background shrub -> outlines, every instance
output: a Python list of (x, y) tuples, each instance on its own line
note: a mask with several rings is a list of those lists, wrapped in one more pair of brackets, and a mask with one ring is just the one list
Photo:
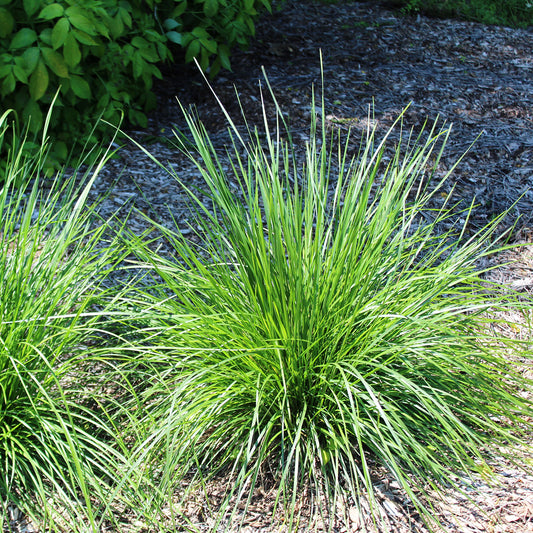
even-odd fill
[(254, 31), (254, 20), (260, 7), (270, 7), (269, 0), (93, 0), (81, 2), (73, 0), (1, 0), (0, 5), (0, 95), (4, 108), (12, 108), (17, 112), (19, 120), (28, 125), (31, 132), (38, 133), (42, 128), (45, 113), (58, 90), (54, 114), (49, 128), (56, 141), (49, 162), (65, 160), (74, 140), (95, 140), (92, 126), (99, 116), (112, 123), (118, 123), (123, 112), (130, 123), (143, 126), (147, 123), (144, 112), (156, 106), (155, 95), (151, 92), (153, 77), (162, 78), (157, 64), (174, 58), (169, 47), (183, 48), (186, 62), (197, 57), (202, 68), (214, 74), (222, 67), (230, 69), (229, 53), (233, 45), (245, 46)]

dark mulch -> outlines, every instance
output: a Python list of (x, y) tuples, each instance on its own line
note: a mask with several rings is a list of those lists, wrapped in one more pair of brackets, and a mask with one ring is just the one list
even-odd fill
[[(533, 32), (457, 21), (405, 16), (379, 2), (341, 2), (330, 5), (310, 0), (286, 1), (282, 10), (262, 17), (257, 24), (257, 33), (248, 50), (235, 52), (232, 58), (232, 72), (223, 71), (212, 83), (215, 92), (234, 117), (239, 115), (235, 87), (250, 123), (261, 123), (259, 82), (264, 67), (282, 109), (288, 113), (295, 138), (304, 138), (308, 130), (312, 85), (320, 86), (320, 50), (322, 54), (325, 85), (325, 111), (330, 122), (341, 127), (362, 125), (371, 108), (379, 125), (385, 130), (408, 104), (404, 125), (418, 129), (427, 121), (439, 120), (454, 125), (441, 168), (446, 171), (476, 141), (454, 174), (455, 198), (469, 204), (475, 196), (478, 207), (475, 212), (478, 226), (516, 203), (507, 222), (521, 216), (520, 226), (529, 225), (533, 211), (533, 163)], [(175, 97), (186, 105), (193, 105), (215, 139), (224, 137), (225, 121), (212, 95), (194, 66), (173, 66), (165, 69), (165, 79), (156, 86), (160, 104), (158, 111), (151, 116), (150, 129), (157, 135), (171, 124), (182, 123)]]

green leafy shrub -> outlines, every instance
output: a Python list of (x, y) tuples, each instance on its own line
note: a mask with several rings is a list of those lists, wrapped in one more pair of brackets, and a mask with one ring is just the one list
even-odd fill
[(445, 2), (437, 0), (408, 0), (397, 2), (405, 5), (406, 12), (416, 12), (420, 11), (432, 15), (446, 17), (450, 16), (457, 17), (467, 20), (481, 22), (487, 24), (504, 25), (523, 28), (533, 25), (533, 4), (528, 0), (508, 0), (504, 2), (497, 0), (449, 0)]
[(153, 464), (157, 485), (171, 494), (182, 480), (189, 488), (221, 474), (229, 477), (225, 503), (236, 497), (236, 506), (252, 496), (254, 488), (270, 476), (279, 484), (279, 498), (292, 514), (301, 487), (311, 487), (317, 503), (334, 509), (336, 500), (347, 493), (358, 503), (366, 496), (378, 518), (371, 464), (380, 463), (407, 493), (423, 517), (431, 518), (431, 507), (424, 503), (423, 495), (438, 482), (455, 486), (455, 473), (491, 472), (485, 461), (501, 442), (512, 449), (530, 419), (532, 401), (518, 392), (533, 386), (507, 354), (531, 355), (520, 342), (500, 338), (488, 325), (495, 311), (514, 305), (501, 296), (500, 286), (485, 283), (475, 261), (495, 251), (490, 239), (497, 221), (468, 238), (466, 225), (440, 232), (453, 210), (434, 207), (446, 180), (428, 185), (449, 132), (434, 129), (417, 137), (406, 134), (391, 157), (386, 157), (387, 135), (378, 143), (375, 130), (368, 130), (355, 157), (349, 156), (349, 141), (332, 137), (313, 122), (304, 162), (300, 165), (287, 131), (271, 131), (265, 118), (266, 134), (248, 128), (252, 141), (242, 140), (240, 130), (230, 120), (231, 164), (220, 160), (202, 125), (184, 111), (197, 151), (188, 154), (202, 176), (213, 210), (206, 209), (205, 199), (188, 189), (196, 216), (190, 227), (195, 236), (154, 223), (174, 249), (171, 255), (154, 252), (151, 241), (130, 235), (129, 246), (155, 280), (149, 288), (136, 287), (134, 316), (147, 324), (138, 361), (153, 365), (152, 383), (144, 393), (146, 441), (139, 447), (139, 455)]
[(93, 125), (100, 116), (117, 125), (123, 113), (132, 124), (146, 125), (145, 111), (155, 107), (155, 96), (151, 91), (153, 77), (162, 78), (157, 64), (172, 59), (169, 45), (176, 44), (185, 49), (185, 58), (189, 61), (196, 57), (204, 70), (210, 68), (213, 75), (221, 67), (230, 68), (229, 54), (232, 46), (245, 44), (254, 31), (253, 20), (258, 13), (259, 6), (269, 7), (269, 0), (90, 0), (83, 2), (68, 0), (4, 0), (0, 5), (0, 94), (4, 107), (16, 110), (22, 123), (35, 133), (42, 128), (45, 114), (52, 100), (56, 97), (55, 111), (49, 129), (54, 135), (53, 158), (64, 162), (75, 138), (84, 141), (94, 134)]
[[(94, 212), (85, 205), (89, 189), (98, 172), (67, 178), (58, 173), (50, 188), (44, 189), (40, 183), (47, 148), (43, 143), (32, 158), (25, 156), (23, 139), (19, 149), (8, 153), (5, 179), (0, 192), (0, 529), (10, 532), (8, 506), (15, 505), (43, 527), (39, 530), (98, 531), (99, 521), (113, 518), (107, 511), (118, 501), (128, 501), (126, 449), (104, 405), (105, 391), (89, 386), (88, 378), (98, 367), (102, 376), (106, 367), (96, 356), (96, 332), (103, 326), (99, 310), (105, 315), (102, 284), (120, 257), (116, 243), (104, 240), (105, 223), (90, 225)], [(0, 117), (0, 143), (8, 130), (8, 114)]]
[[(204, 71), (210, 70), (210, 74), (217, 73), (221, 67), (228, 69), (232, 68), (229, 57), (231, 48), (236, 45), (242, 47), (246, 47), (250, 37), (255, 34), (254, 21), (261, 9), (271, 10), (271, 0), (191, 0), (179, 2), (174, 8), (175, 1), (163, 0), (158, 7), (164, 14), (165, 20), (162, 25), (168, 30), (167, 35), (169, 39), (185, 48), (185, 60), (189, 62), (196, 58)], [(215, 58), (210, 65), (211, 57)]]

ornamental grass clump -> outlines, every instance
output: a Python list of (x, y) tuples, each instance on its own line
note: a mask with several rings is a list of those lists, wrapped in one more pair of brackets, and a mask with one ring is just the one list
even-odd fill
[[(127, 466), (120, 439), (105, 409), (104, 390), (92, 391), (84, 379), (82, 370), (90, 359), (94, 369), (98, 361), (91, 354), (101, 324), (100, 311), (104, 314), (103, 283), (119, 258), (116, 242), (105, 242), (106, 222), (94, 223), (93, 209), (87, 206), (87, 195), (99, 169), (93, 169), (94, 175), (78, 173), (69, 179), (60, 173), (45, 186), (40, 182), (48, 147), (44, 139), (35, 156), (25, 157), (24, 138), (18, 151), (9, 153), (0, 195), (0, 525), (10, 531), (10, 519), (22, 515), (31, 518), (40, 530), (97, 531), (101, 520), (111, 518), (105, 513), (117, 500), (119, 493), (115, 488)], [(0, 143), (9, 129), (9, 112), (0, 117)]]
[(498, 296), (500, 287), (484, 280), (476, 261), (493, 253), (496, 221), (470, 235), (467, 211), (462, 213), (467, 222), (453, 226), (454, 209), (441, 196), (447, 177), (438, 182), (434, 174), (449, 131), (432, 128), (417, 136), (404, 131), (391, 157), (387, 157), (390, 131), (379, 141), (376, 129), (366, 129), (358, 153), (350, 154), (350, 141), (329, 133), (324, 122), (313, 121), (303, 159), (290, 142), (279, 107), (275, 130), (265, 112), (263, 132), (246, 127), (251, 140), (245, 140), (229, 117), (230, 148), (226, 159), (217, 154), (203, 126), (190, 114), (184, 112), (197, 151), (187, 152), (205, 181), (205, 192), (188, 191), (196, 214), (190, 233), (155, 224), (175, 253), (154, 252), (151, 240), (130, 236), (129, 245), (155, 281), (129, 300), (147, 323), (141, 359), (153, 368), (152, 382), (144, 391), (146, 438), (138, 452), (148, 462), (153, 460), (158, 486), (170, 493), (185, 480), (189, 488), (221, 475), (227, 477), (226, 512), (249, 500), (254, 488), (269, 479), (278, 485), (276, 507), (284, 507), (295, 521), (296, 497), (304, 486), (322, 510), (334, 510), (338, 497), (361, 506), (364, 499), (379, 518), (373, 480), (376, 466), (384, 467), (429, 523), (432, 512), (424, 497), (432, 490), (454, 482), (456, 473), (489, 472), (486, 461), (498, 443), (517, 444), (531, 414), (531, 401), (517, 393), (532, 386), (508, 356), (510, 347), (529, 359), (531, 353), (515, 341), (501, 339), (488, 327), (495, 310), (511, 305), (511, 295)]

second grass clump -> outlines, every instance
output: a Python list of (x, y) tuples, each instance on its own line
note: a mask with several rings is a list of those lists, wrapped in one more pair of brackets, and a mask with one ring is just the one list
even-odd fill
[(387, 151), (389, 130), (379, 142), (374, 128), (364, 132), (359, 151), (350, 156), (351, 141), (328, 133), (325, 124), (312, 119), (310, 138), (303, 155), (294, 150), (278, 107), (275, 128), (265, 113), (264, 132), (248, 129), (246, 140), (228, 116), (231, 140), (230, 163), (219, 158), (204, 128), (189, 114), (185, 113), (197, 152), (188, 154), (202, 175), (212, 208), (207, 209), (199, 193), (187, 190), (195, 208), (198, 240), (185, 237), (180, 230), (158, 226), (175, 254), (153, 253), (149, 242), (132, 236), (129, 244), (141, 263), (153, 273), (153, 285), (138, 291), (135, 304), (145, 308), (147, 340), (143, 344), (143, 365), (150, 361), (156, 373), (143, 398), (150, 406), (142, 454), (156, 453), (158, 486), (171, 491), (185, 478), (204, 482), (217, 475), (228, 476), (226, 502), (247, 500), (257, 485), (270, 478), (279, 486), (277, 503), (294, 513), (296, 497), (302, 487), (315, 487), (319, 507), (332, 509), (338, 497), (352, 496), (356, 506), (365, 498), (379, 517), (372, 479), (375, 465), (383, 465), (427, 519), (432, 515), (422, 496), (439, 483), (453, 483), (455, 472), (480, 472), (495, 443), (519, 441), (522, 415), (531, 412), (531, 403), (515, 391), (530, 386), (504, 352), (510, 346), (491, 332), (488, 324), (492, 311), (510, 304), (498, 296), (498, 288), (483, 281), (475, 262), (493, 252), (492, 237), (497, 221), (473, 235), (450, 223), (452, 211), (436, 205), (446, 179), (430, 184), (448, 133), (434, 128), (416, 137), (404, 132), (396, 149)]
[(10, 122), (10, 111), (0, 116), (0, 145), (8, 138), (20, 138), (20, 149), (8, 151), (0, 187), (0, 530), (7, 531), (18, 530), (17, 517), (22, 515), (33, 522), (34, 531), (98, 531), (103, 523), (112, 524), (117, 506), (136, 506), (132, 502), (137, 490), (130, 490), (134, 468), (128, 464), (127, 447), (117, 430), (117, 410), (105, 384), (107, 375), (116, 378), (112, 360), (102, 359), (104, 331), (109, 321), (106, 311), (109, 277), (122, 257), (118, 237), (111, 232), (111, 221), (102, 220), (88, 200), (91, 188), (110, 152), (100, 152), (93, 167), (75, 171), (70, 177), (63, 171), (45, 182), (44, 177), (49, 146), (45, 131), (34, 156), (28, 156), (26, 132), (19, 133)]

